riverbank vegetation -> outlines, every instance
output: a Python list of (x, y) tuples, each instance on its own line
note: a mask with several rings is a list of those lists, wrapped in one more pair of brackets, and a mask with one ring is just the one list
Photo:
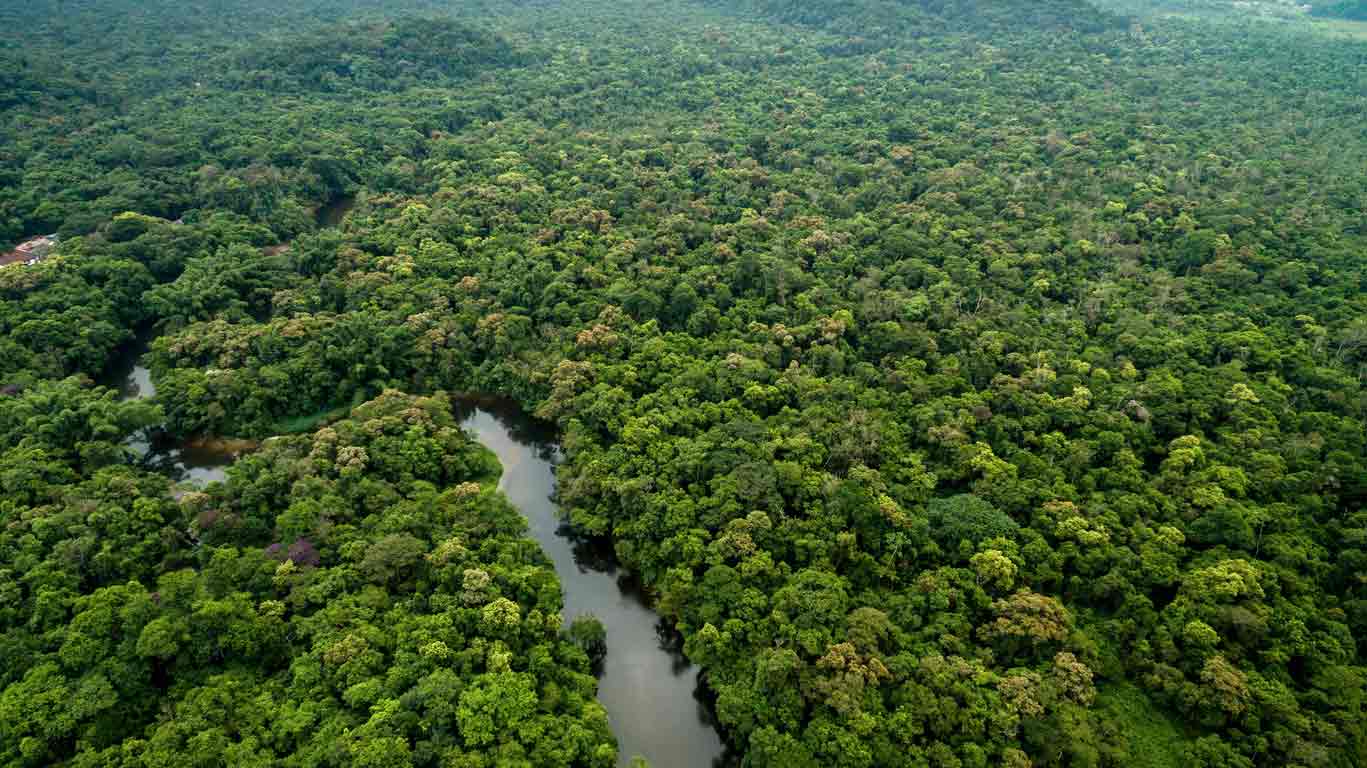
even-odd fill
[[(307, 765), (607, 765), (616, 759), (583, 646), (560, 632), (556, 581), (489, 480), (493, 468), (429, 393), (470, 389), (511, 395), (562, 432), (560, 503), (580, 531), (610, 539), (621, 562), (641, 575), (703, 674), (726, 738), (751, 766), (1353, 766), (1367, 762), (1367, 396), (1367, 143), (1362, 41), (1331, 36), (1298, 12), (1268, 23), (1213, 12), (1173, 17), (1167, 3), (991, 0), (808, 2), (481, 3), (452, 12), (423, 3), (242, 5), (245, 29), (232, 39), (190, 9), (143, 15), (102, 0), (126, 36), (36, 21), (0, 83), (0, 242), (55, 229), (67, 237), (45, 263), (0, 270), (1, 567), (0, 760), (13, 765), (208, 764), (210, 754)], [(171, 500), (165, 480), (127, 465), (122, 437), (163, 418), (173, 431), (269, 438), (292, 422), (309, 433), (269, 440), (219, 487)], [(157, 403), (121, 403), (89, 382), (148, 323), (161, 332), (149, 356)], [(319, 229), (314, 211), (353, 194), (356, 203), (339, 226)], [(306, 420), (341, 403), (364, 403), (329, 427)]]
[[(108, 392), (67, 381), (0, 399), (0, 425), (11, 448), (4, 455), (7, 525), (0, 539), (5, 559), (4, 690), (0, 695), (0, 757), (6, 764), (177, 765), (308, 763), (362, 765), (483, 765), (490, 754), (509, 764), (613, 766), (616, 753), (585, 648), (562, 634), (558, 580), (525, 531), (525, 522), (496, 491), (497, 461), (458, 429), (446, 401), (387, 392), (312, 435), (273, 439), (230, 469), (230, 482), (171, 498), (167, 479), (126, 466), (118, 438), (155, 422), (158, 408), (140, 401), (114, 403)], [(53, 416), (51, 403), (83, 408)]]

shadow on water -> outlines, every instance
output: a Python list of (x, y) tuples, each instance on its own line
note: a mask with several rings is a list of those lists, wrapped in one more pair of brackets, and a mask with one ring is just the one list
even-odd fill
[[(576, 532), (568, 523), (562, 522), (555, 534), (570, 543), (576, 564), (586, 572), (602, 574), (613, 578), (619, 593), (628, 595), (653, 612), (653, 598), (637, 575), (619, 567), (609, 541), (604, 539), (584, 537)], [(692, 665), (683, 654), (683, 636), (665, 618), (656, 616), (655, 631), (659, 650), (670, 656), (674, 664), (672, 672), (678, 676), (690, 670)]]
[[(127, 445), (147, 468), (165, 473), (175, 481), (202, 487), (211, 483), (227, 481), (226, 469), (242, 454), (255, 449), (255, 442), (212, 438), (178, 439), (157, 426), (129, 437)], [(156, 391), (148, 370), (141, 362), (154, 336), (151, 332), (142, 332), (117, 355), (102, 378), (102, 383), (117, 390), (121, 400), (147, 399), (155, 396)]]
[(334, 199), (319, 208), (316, 214), (317, 225), (321, 228), (327, 228), (339, 226), (347, 214), (355, 204), (357, 198), (353, 195), (345, 195)]
[[(453, 400), (462, 425), (498, 456), (503, 468), (499, 488), (527, 519), (529, 535), (550, 559), (562, 584), (566, 625), (576, 616), (591, 614), (601, 621), (607, 633), (607, 652), (599, 682), (598, 699), (606, 709), (619, 745), (619, 766), (629, 766), (636, 755), (647, 758), (653, 768), (730, 768), (740, 762), (722, 743), (715, 718), (715, 699), (682, 652), (682, 636), (654, 612), (650, 595), (636, 576), (618, 565), (609, 542), (576, 535), (562, 519), (555, 501), (555, 468), (561, 457), (554, 429), (525, 415), (513, 402), (498, 399), (463, 397)], [(254, 449), (253, 443), (218, 439), (178, 440), (156, 428), (129, 439), (129, 447), (142, 458), (144, 465), (164, 471), (174, 479), (198, 486), (226, 480), (226, 469), (241, 453)], [(154, 397), (155, 388), (141, 360), (152, 337), (144, 333), (113, 362), (103, 383), (118, 389), (124, 400)]]
[(635, 755), (644, 756), (654, 768), (710, 768), (735, 765), (738, 761), (724, 747), (716, 727), (712, 698), (682, 651), (682, 636), (654, 612), (649, 594), (636, 576), (619, 567), (608, 542), (577, 536), (564, 521), (555, 502), (555, 466), (561, 458), (554, 429), (525, 415), (513, 402), (494, 398), (462, 396), (453, 400), (462, 425), (497, 455), (504, 468), (499, 487), (527, 519), (530, 536), (537, 541), (553, 564), (563, 587), (565, 623), (584, 613), (599, 618), (607, 632), (607, 654), (597, 693), (619, 742), (619, 765), (628, 766)]

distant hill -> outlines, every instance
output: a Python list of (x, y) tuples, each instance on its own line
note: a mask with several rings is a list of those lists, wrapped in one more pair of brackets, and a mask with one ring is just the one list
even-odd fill
[[(196, 82), (212, 82), (224, 72), (238, 68), (237, 53), (249, 48), (248, 65), (254, 56), (276, 62), (298, 45), (299, 52), (318, 56), (331, 46), (336, 53), (364, 57), (366, 52), (329, 42), (326, 37), (356, 35), (355, 45), (374, 43), (374, 32), (397, 29), (404, 38), (399, 44), (433, 42), (450, 27), (431, 18), (487, 18), (487, 3), (504, 0), (467, 0), (455, 5), (437, 0), (301, 0), (283, 3), (273, 0), (30, 0), (20, 3), (0, 3), (0, 57), (19, 50), (30, 63), (78, 61), (81, 71), (97, 82), (101, 99), (156, 96), (172, 86), (187, 87)], [(384, 18), (424, 18), (423, 26), (433, 27), (431, 38), (416, 33), (415, 25), (383, 25)], [(25, 89), (5, 75), (11, 68), (0, 65), (0, 97)], [(473, 46), (483, 52), (494, 52), (497, 46), (483, 47), (483, 41), (466, 39), (461, 49)], [(298, 91), (300, 80), (275, 83)], [(233, 43), (223, 38), (225, 24), (233, 29)], [(47, 64), (47, 69), (68, 69), (60, 64)], [(100, 30), (99, 36), (86, 34), (90, 30)], [(361, 22), (377, 22), (362, 28)]]
[(275, 91), (336, 91), (356, 88), (373, 91), (394, 91), (425, 81), (447, 81), (465, 79), (485, 69), (515, 65), (524, 61), (504, 39), (491, 33), (450, 19), (409, 17), (393, 21), (335, 24), (313, 32), (271, 38), (251, 45), (237, 54), (228, 86), (259, 87)]
[(1339, 18), (1360, 21), (1367, 21), (1367, 0), (1338, 0), (1338, 2), (1322, 3), (1317, 3), (1312, 7), (1311, 14), (1318, 17)]

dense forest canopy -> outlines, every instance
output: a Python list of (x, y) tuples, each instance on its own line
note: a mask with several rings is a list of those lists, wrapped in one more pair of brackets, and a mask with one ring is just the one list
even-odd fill
[[(593, 679), (601, 628), (562, 624), (559, 581), (497, 486), (498, 463), (454, 421), (446, 392), (479, 391), (509, 396), (558, 429), (564, 453), (557, 499), (578, 534), (604, 541), (645, 584), (701, 675), (725, 741), (751, 767), (1133, 766), (1350, 768), (1367, 760), (1367, 32), (1287, 3), (1208, 0), (679, 0), (526, 2), (39, 0), (0, 8), (0, 251), (36, 235), (61, 236), (53, 256), (0, 269), (0, 765), (614, 766), (620, 757)], [(257, 438), (263, 446), (206, 489), (177, 485), (129, 447), (148, 431)], [(114, 361), (147, 337), (155, 399), (123, 401), (105, 382)]]

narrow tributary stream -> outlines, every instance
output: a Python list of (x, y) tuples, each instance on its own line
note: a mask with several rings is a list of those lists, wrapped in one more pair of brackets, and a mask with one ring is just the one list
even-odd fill
[(646, 757), (653, 768), (707, 768), (724, 763), (723, 745), (699, 690), (698, 671), (682, 656), (674, 632), (656, 616), (638, 583), (615, 567), (610, 557), (569, 536), (553, 498), (558, 447), (553, 434), (509, 403), (492, 399), (458, 400), (463, 425), (498, 456), (503, 468), (499, 487), (528, 520), (529, 532), (553, 563), (563, 588), (565, 622), (587, 612), (597, 617), (607, 630), (607, 652), (598, 693), (619, 743), (619, 765), (628, 766), (635, 755)]

